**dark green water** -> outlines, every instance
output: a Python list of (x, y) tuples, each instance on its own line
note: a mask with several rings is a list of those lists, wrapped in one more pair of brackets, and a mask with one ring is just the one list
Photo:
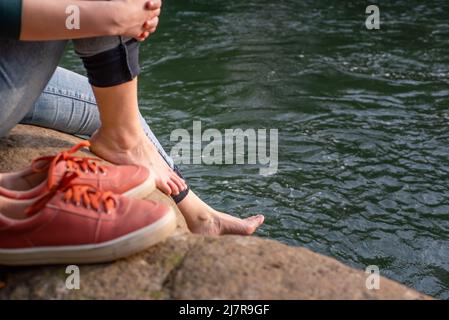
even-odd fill
[[(165, 0), (159, 30), (141, 49), (143, 73), (140, 79), (140, 99), (143, 112), (164, 145), (171, 146), (170, 132), (177, 128), (192, 129), (192, 120), (201, 120), (204, 128), (279, 128), (279, 172), (271, 177), (261, 176), (257, 167), (248, 165), (183, 165), (183, 172), (193, 189), (215, 207), (243, 217), (260, 212), (266, 214), (266, 223), (257, 234), (295, 245), (304, 246), (358, 268), (374, 264), (379, 266), (381, 274), (438, 298), (449, 299), (449, 14), (449, 3), (445, 1), (382, 1), (380, 6), (381, 29), (368, 31), (364, 26), (366, 1), (277, 1), (255, 0), (237, 1), (185, 0), (173, 1)], [(77, 58), (69, 52), (63, 64), (82, 73), (82, 68)]]

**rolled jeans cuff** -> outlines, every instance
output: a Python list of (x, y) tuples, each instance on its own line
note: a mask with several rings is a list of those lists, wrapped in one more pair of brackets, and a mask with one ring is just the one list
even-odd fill
[(134, 38), (124, 43), (121, 41), (117, 47), (108, 50), (91, 56), (82, 56), (81, 58), (87, 72), (88, 79), (90, 84), (97, 87), (110, 87), (122, 84), (130, 81), (140, 74), (139, 57), (139, 43)]
[[(188, 194), (190, 189), (187, 185), (187, 188), (179, 193), (178, 195), (174, 196), (172, 196), (172, 198), (175, 202), (176, 204), (180, 203)], [(181, 173), (180, 172), (179, 168), (175, 165), (173, 170), (174, 170), (177, 175), (181, 178), (184, 179)]]

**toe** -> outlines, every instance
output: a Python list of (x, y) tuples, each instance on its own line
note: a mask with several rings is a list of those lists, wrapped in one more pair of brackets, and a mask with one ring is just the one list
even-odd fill
[(265, 217), (263, 215), (259, 214), (257, 215), (252, 216), (248, 218), (247, 219), (247, 220), (251, 220), (253, 222), (257, 224), (257, 226), (260, 226), (264, 221)]
[(179, 195), (179, 189), (177, 185), (173, 181), (169, 180), (168, 179), (167, 183), (171, 189), (171, 195)]
[(260, 226), (264, 221), (265, 219), (264, 215), (259, 214), (253, 217), (256, 217), (254, 218), (258, 220)]
[(177, 186), (179, 190), (179, 191), (184, 190), (188, 187), (187, 186), (182, 178), (180, 178), (175, 172), (172, 176), (172, 180)]
[(248, 235), (250, 235), (254, 233), (258, 227), (260, 227), (264, 221), (264, 216), (262, 215), (256, 215), (254, 216), (249, 217), (245, 219), (244, 219), (247, 223), (246, 230), (245, 230)]
[(157, 182), (157, 186), (161, 191), (167, 195), (169, 195), (173, 192), (172, 191), (170, 187), (166, 182), (159, 180)]

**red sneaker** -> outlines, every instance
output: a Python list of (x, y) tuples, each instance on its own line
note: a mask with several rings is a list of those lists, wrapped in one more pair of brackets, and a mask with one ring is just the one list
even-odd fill
[(73, 264), (107, 262), (122, 258), (145, 249), (167, 238), (176, 228), (175, 214), (172, 208), (155, 202), (128, 198), (123, 196), (101, 191), (89, 185), (72, 185), (71, 180), (78, 180), (75, 172), (62, 177), (60, 184), (55, 186), (37, 201), (0, 198), (0, 265), (9, 265)]
[(50, 190), (53, 186), (59, 182), (66, 172), (78, 172), (78, 177), (73, 182), (73, 184), (88, 184), (93, 186), (100, 190), (109, 191), (114, 193), (137, 198), (142, 198), (154, 191), (156, 187), (155, 182), (148, 169), (142, 166), (134, 165), (100, 165), (96, 160), (100, 159), (85, 157), (78, 157), (71, 155), (80, 149), (91, 144), (87, 141), (83, 141), (69, 150), (60, 153), (54, 156), (42, 157), (34, 160), (31, 166), (20, 171), (11, 173), (4, 173), (0, 174), (0, 196), (15, 199), (33, 199)]

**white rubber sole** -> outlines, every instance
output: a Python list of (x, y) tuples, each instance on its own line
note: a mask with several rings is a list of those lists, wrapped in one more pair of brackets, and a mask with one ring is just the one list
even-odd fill
[(44, 247), (21, 249), (0, 249), (0, 265), (18, 266), (33, 265), (68, 264), (76, 264), (97, 263), (114, 261), (131, 255), (144, 250), (164, 240), (172, 234), (176, 228), (176, 216), (174, 210), (171, 208), (169, 213), (151, 225), (116, 239), (102, 243), (89, 245), (50, 247)]
[(127, 192), (123, 193), (124, 196), (137, 199), (142, 199), (148, 196), (149, 195), (156, 189), (156, 185), (154, 180), (151, 176), (145, 180), (142, 184), (134, 188), (127, 191)]

